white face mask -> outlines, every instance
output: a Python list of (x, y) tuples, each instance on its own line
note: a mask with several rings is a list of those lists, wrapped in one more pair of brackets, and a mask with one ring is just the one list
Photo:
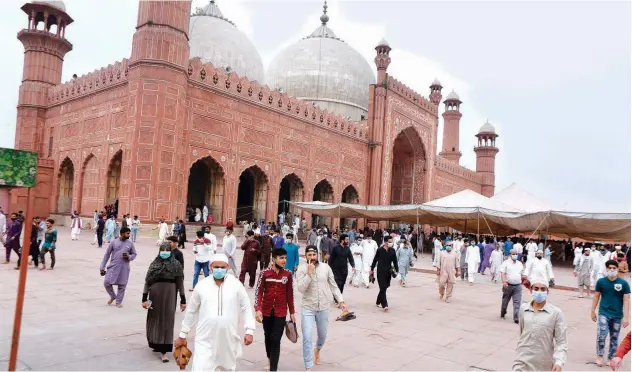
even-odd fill
[(618, 271), (616, 270), (608, 270), (607, 274), (609, 278), (610, 277), (613, 278), (617, 276), (618, 275)]
[(290, 244), (292, 241), (291, 239), (287, 239), (286, 237), (285, 242), (286, 244)]

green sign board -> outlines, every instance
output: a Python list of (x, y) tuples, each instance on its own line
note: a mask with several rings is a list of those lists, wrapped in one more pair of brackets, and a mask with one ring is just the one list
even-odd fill
[(31, 152), (4, 148), (0, 148), (0, 187), (36, 187), (36, 182), (38, 155), (36, 152)]

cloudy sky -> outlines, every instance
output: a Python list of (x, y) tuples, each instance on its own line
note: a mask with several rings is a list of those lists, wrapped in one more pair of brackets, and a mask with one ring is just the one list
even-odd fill
[[(333, 0), (329, 3), (330, 26), (336, 34), (364, 55), (373, 67), (375, 44), (384, 36), (393, 48), (389, 73), (424, 95), (428, 94), (428, 85), (436, 76), (443, 83), (445, 96), (453, 88), (463, 100), (460, 139), (463, 165), (475, 168), (474, 135), (487, 117), (498, 131), (500, 152), (497, 157), (497, 191), (515, 182), (550, 204), (566, 210), (616, 212), (630, 211), (631, 167), (630, 127), (631, 123), (631, 6), (629, 2), (512, 2), (343, 1)], [(64, 81), (129, 56), (136, 18), (137, 1), (131, 0), (95, 0), (65, 0), (67, 11), (76, 20), (65, 32), (75, 49), (67, 55), (64, 66)], [(266, 64), (284, 47), (309, 34), (318, 26), (322, 1), (216, 0), (222, 12), (252, 39)], [(0, 147), (13, 147), (18, 87), (22, 76), (23, 46), (13, 35), (27, 25), (27, 16), (19, 9), (25, 1), (3, 0), (5, 13), (0, 26), (1, 38), (0, 80), (3, 86), (0, 103)], [(193, 7), (206, 5), (207, 0), (195, 0)]]

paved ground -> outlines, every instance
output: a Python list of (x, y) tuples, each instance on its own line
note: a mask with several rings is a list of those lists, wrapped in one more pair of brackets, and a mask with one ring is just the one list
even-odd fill
[[(511, 319), (499, 319), (500, 287), (488, 282), (489, 275), (472, 286), (459, 282), (455, 288), (454, 301), (449, 304), (439, 301), (433, 275), (411, 272), (407, 289), (397, 286), (395, 280), (388, 294), (391, 312), (385, 313), (374, 306), (377, 288), (346, 288), (345, 297), (350, 307), (359, 316), (356, 320), (344, 323), (334, 321), (338, 310), (332, 308), (328, 339), (322, 355), (322, 364), (314, 370), (506, 370), (511, 369), (518, 329)], [(36, 370), (175, 370), (174, 363), (162, 364), (147, 346), (145, 335), (145, 312), (140, 305), (144, 277), (148, 265), (157, 253), (152, 238), (141, 238), (137, 244), (138, 258), (132, 263), (132, 273), (124, 307), (119, 309), (105, 305), (107, 298), (98, 269), (103, 252), (90, 244), (92, 237), (85, 234), (76, 242), (70, 241), (68, 228), (61, 228), (56, 270), (52, 271), (29, 270), (19, 358), (21, 368)], [(568, 325), (569, 349), (567, 370), (600, 370), (593, 362), (595, 354), (595, 325), (589, 318), (590, 300), (577, 298), (575, 292), (552, 290), (549, 300), (564, 311)], [(18, 273), (11, 265), (0, 265), (0, 309), (3, 321), (0, 325), (0, 338), (3, 342), (0, 354), (0, 368), (5, 368), (8, 356)], [(258, 328), (255, 335), (255, 343), (244, 349), (244, 356), (239, 365), (239, 370), (262, 370), (266, 362), (262, 328)], [(284, 339), (279, 370), (303, 370), (301, 343), (293, 344)], [(190, 248), (184, 251), (187, 267), (194, 261)], [(571, 273), (560, 268), (555, 275), (567, 277)], [(176, 332), (179, 328), (182, 313), (176, 315)], [(630, 370), (629, 356), (622, 370)], [(416, 266), (428, 266), (427, 257)], [(525, 290), (524, 301), (530, 297)], [(185, 280), (191, 281), (190, 273)]]

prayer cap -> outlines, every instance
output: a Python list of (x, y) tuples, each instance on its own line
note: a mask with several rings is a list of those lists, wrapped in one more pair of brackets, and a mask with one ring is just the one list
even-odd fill
[(225, 254), (221, 253), (216, 253), (218, 254), (214, 254), (211, 259), (211, 263), (216, 262), (224, 262), (228, 264), (228, 258)]
[(592, 250), (588, 247), (584, 248), (584, 251), (588, 251)]
[(360, 238), (364, 238), (364, 235), (362, 234), (360, 234)]
[(615, 249), (621, 249), (623, 248), (619, 245), (617, 245), (616, 244)]
[(536, 253), (543, 253), (543, 249), (539, 248), (536, 250)]
[(549, 282), (547, 281), (542, 277), (538, 277), (532, 281), (531, 282), (531, 286), (533, 286), (535, 284), (540, 284), (545, 285), (548, 289), (549, 287)]

